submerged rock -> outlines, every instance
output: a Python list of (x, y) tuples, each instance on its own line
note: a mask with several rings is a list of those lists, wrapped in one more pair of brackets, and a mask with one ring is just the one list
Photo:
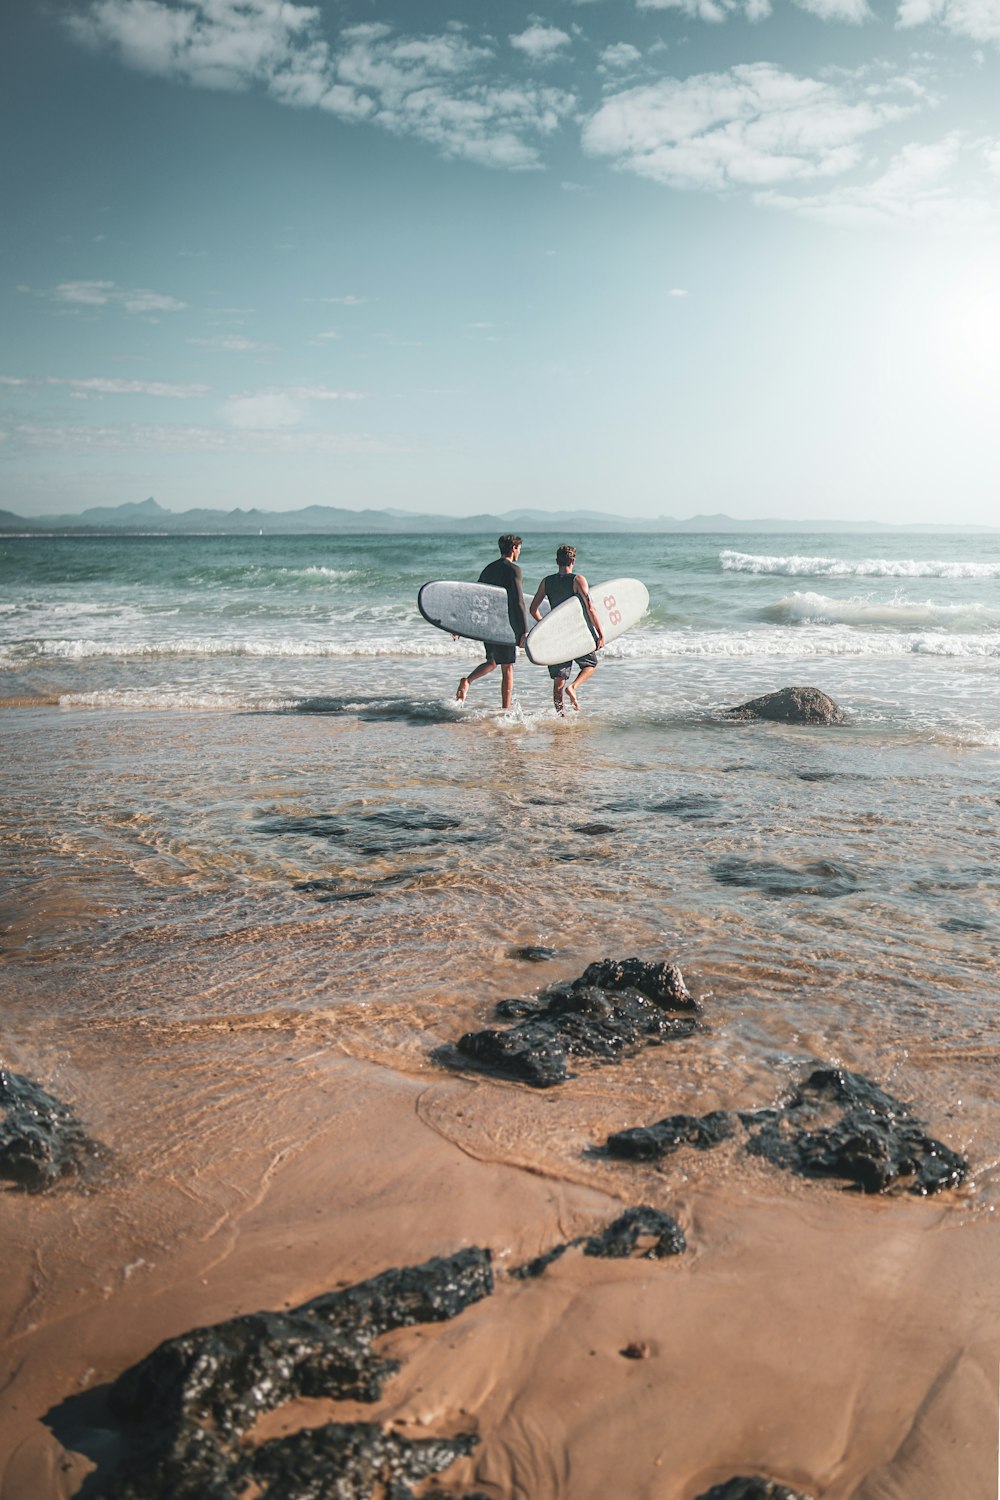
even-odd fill
[(736, 1113), (715, 1111), (701, 1118), (675, 1114), (649, 1126), (623, 1130), (608, 1137), (605, 1148), (615, 1158), (655, 1162), (685, 1145), (708, 1149), (733, 1136), (738, 1124), (747, 1131), (747, 1150), (803, 1177), (839, 1177), (866, 1193), (886, 1192), (898, 1184), (921, 1196), (958, 1185), (968, 1173), (968, 1161), (929, 1135), (907, 1106), (860, 1075), (841, 1069), (816, 1069), (783, 1107)]
[(725, 710), (724, 717), (741, 720), (756, 720), (761, 719), (791, 724), (837, 725), (846, 722), (843, 710), (827, 695), (817, 688), (805, 686), (790, 686), (754, 699), (737, 707)]
[(703, 1117), (680, 1114), (668, 1117), (650, 1126), (630, 1128), (608, 1137), (607, 1148), (610, 1155), (633, 1160), (657, 1160), (686, 1144), (701, 1149), (710, 1149), (734, 1135), (737, 1123), (735, 1116), (723, 1111), (714, 1111)]
[(622, 1259), (638, 1254), (638, 1258), (659, 1259), (680, 1254), (686, 1250), (686, 1241), (682, 1228), (671, 1216), (650, 1206), (640, 1206), (629, 1209), (597, 1235), (577, 1237), (514, 1269), (510, 1275), (521, 1278), (537, 1277), (568, 1250), (575, 1247), (582, 1247), (584, 1255), (594, 1257)]
[(365, 1499), (386, 1494), (406, 1500), (415, 1484), (469, 1452), (477, 1440), (470, 1434), (412, 1442), (369, 1423), (334, 1423), (250, 1447), (244, 1439), (259, 1416), (300, 1397), (375, 1401), (399, 1363), (374, 1353), (374, 1340), (392, 1329), (450, 1319), (493, 1291), (489, 1250), (472, 1248), (413, 1267), (390, 1270), (363, 1283), (321, 1296), (287, 1312), (266, 1311), (238, 1317), (167, 1340), (113, 1383), (108, 1396), (109, 1411), (124, 1425), (132, 1446), (123, 1464), (96, 1493), (106, 1500), (197, 1500), (241, 1494), (250, 1484), (263, 1496)]
[(106, 1156), (106, 1150), (88, 1137), (82, 1125), (68, 1107), (31, 1080), (0, 1067), (0, 1107), (4, 1112), (0, 1130), (0, 1177), (31, 1193), (42, 1192), (66, 1177), (83, 1175), (87, 1169)]
[[(518, 1020), (514, 1027), (466, 1033), (457, 1042), (459, 1055), (504, 1075), (540, 1087), (549, 1087), (568, 1079), (570, 1058), (587, 1058), (611, 1063), (644, 1045), (690, 1036), (697, 1027), (697, 1005), (676, 965), (630, 960), (606, 960), (591, 964), (579, 978), (541, 993), (536, 1001), (514, 1000), (503, 1002), (496, 1008), (498, 1017)], [(440, 1049), (434, 1056), (443, 1063), (455, 1061), (449, 1049)]]
[(812, 1500), (812, 1497), (781, 1484), (758, 1477), (737, 1476), (702, 1493), (696, 1500)]
[(850, 894), (859, 889), (859, 881), (846, 866), (827, 860), (813, 861), (797, 868), (762, 859), (750, 859), (728, 854), (711, 865), (711, 876), (722, 885), (755, 889), (772, 896), (814, 895), (830, 899)]

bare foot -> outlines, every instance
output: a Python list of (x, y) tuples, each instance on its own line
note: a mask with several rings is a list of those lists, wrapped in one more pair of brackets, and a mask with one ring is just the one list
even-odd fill
[(460, 679), (456, 693), (456, 698), (459, 703), (464, 702), (468, 693), (470, 685), (468, 678), (464, 676)]
[(564, 690), (565, 696), (569, 701), (575, 711), (579, 712), (579, 703), (573, 688), (568, 683)]

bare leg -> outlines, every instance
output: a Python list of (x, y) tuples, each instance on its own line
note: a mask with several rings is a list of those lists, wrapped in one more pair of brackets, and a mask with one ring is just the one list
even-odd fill
[(501, 668), (501, 696), (502, 708), (505, 710), (511, 708), (513, 688), (514, 664), (502, 663)]
[(566, 689), (566, 694), (573, 706), (574, 710), (579, 711), (579, 704), (577, 698), (577, 689), (592, 675), (596, 668), (592, 666), (585, 666), (579, 671), (572, 685), (567, 684)]
[(564, 692), (565, 680), (561, 678), (555, 678), (552, 680), (553, 694), (553, 701), (555, 710), (558, 714), (562, 715), (564, 711), (563, 694)]
[(460, 679), (456, 693), (456, 700), (464, 703), (471, 684), (494, 669), (496, 663), (491, 660), (486, 660), (478, 665), (468, 676), (464, 676)]

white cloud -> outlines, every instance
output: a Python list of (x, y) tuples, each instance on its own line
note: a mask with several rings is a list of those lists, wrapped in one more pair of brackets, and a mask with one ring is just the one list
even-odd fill
[(48, 377), (47, 384), (66, 386), (76, 392), (91, 393), (97, 395), (111, 395), (134, 394), (177, 399), (188, 399), (205, 395), (209, 388), (198, 384), (179, 385), (161, 382), (92, 377), (84, 379), (74, 378)]
[(269, 431), (298, 426), (302, 420), (302, 412), (291, 396), (283, 393), (262, 393), (235, 397), (229, 400), (223, 407), (223, 417), (231, 426), (240, 430), (260, 430)]
[(605, 47), (600, 56), (601, 63), (605, 69), (624, 71), (635, 67), (642, 60), (642, 54), (638, 48), (629, 43), (622, 42)]
[(583, 134), (584, 149), (593, 155), (613, 158), (621, 168), (677, 188), (725, 189), (735, 186), (759, 187), (844, 172), (859, 163), (863, 138), (909, 112), (913, 105), (903, 106), (868, 94), (854, 102), (842, 86), (792, 75), (766, 63), (740, 65), (725, 73), (701, 74), (682, 80), (669, 78), (610, 96), (586, 124)]
[(4, 376), (0, 376), (0, 385), (4, 385), (12, 387), (22, 387), (28, 384), (28, 381), (24, 378)]
[(241, 335), (229, 334), (207, 337), (192, 337), (187, 340), (188, 343), (219, 352), (245, 353), (254, 352), (265, 352), (273, 349), (273, 345), (256, 341)]
[(725, 21), (730, 14), (743, 12), (750, 21), (761, 20), (771, 13), (770, 0), (637, 0), (638, 10), (656, 10), (679, 9), (692, 18), (715, 24)]
[(1000, 0), (900, 0), (897, 18), (898, 27), (905, 28), (937, 22), (951, 32), (971, 38), (976, 41), (1000, 43)]
[[(396, 134), (416, 136), (447, 156), (460, 157), (489, 166), (520, 170), (537, 168), (541, 163), (537, 140), (551, 135), (576, 107), (573, 96), (563, 91), (496, 78), (494, 46), (474, 44), (457, 25), (438, 35), (404, 36), (381, 22), (345, 27), (334, 50), (320, 32), (321, 9), (278, 0), (119, 0), (91, 0), (84, 14), (67, 21), (72, 33), (88, 46), (110, 48), (127, 66), (204, 88), (234, 90), (262, 87), (279, 103), (300, 108), (319, 108), (351, 123), (367, 121)], [(530, 26), (520, 37), (522, 55), (538, 58), (559, 49), (566, 34), (551, 28)]]
[(359, 392), (341, 390), (322, 386), (295, 387), (288, 393), (291, 400), (302, 401), (355, 401), (364, 399), (363, 394)]
[(685, 299), (690, 295), (688, 290), (681, 288), (672, 288), (669, 292), (670, 297)]
[(254, 452), (287, 454), (308, 452), (361, 453), (402, 451), (401, 440), (362, 433), (333, 433), (311, 430), (237, 428), (233, 430), (180, 424), (132, 424), (97, 426), (78, 424), (17, 423), (0, 430), (0, 441), (19, 447), (82, 452), (98, 449), (150, 453), (207, 452)]
[(546, 62), (560, 53), (571, 41), (569, 34), (555, 27), (545, 25), (535, 21), (519, 34), (510, 34), (509, 40), (512, 47), (522, 52), (535, 62)]
[(155, 0), (93, 0), (86, 14), (67, 19), (70, 30), (87, 45), (112, 47), (127, 65), (152, 74), (178, 77), (201, 87), (239, 91), (262, 79), (276, 76), (300, 59), (300, 48), (309, 56), (318, 44), (309, 41), (309, 33), (320, 16), (319, 8), (296, 5), (284, 0), (186, 0), (178, 7)]
[(57, 302), (84, 307), (119, 306), (129, 313), (145, 313), (183, 310), (188, 304), (173, 297), (144, 289), (128, 290), (117, 287), (114, 282), (99, 280), (81, 280), (59, 283), (51, 294)]
[(859, 25), (874, 19), (874, 14), (866, 0), (796, 0), (797, 4), (803, 9), (823, 20), (832, 22), (837, 21)]
[[(797, 196), (765, 191), (756, 200), (767, 206), (789, 210), (814, 220), (841, 227), (915, 225), (953, 230), (998, 223), (995, 188), (990, 183), (978, 184), (974, 176), (958, 175), (966, 160), (976, 166), (983, 155), (983, 143), (971, 143), (958, 131), (933, 144), (909, 144), (896, 153), (880, 176), (865, 184), (840, 186), (820, 195)], [(1000, 142), (992, 148), (1000, 152)]]
[(367, 303), (370, 299), (366, 297), (358, 296), (351, 294), (340, 296), (335, 296), (323, 297), (315, 300), (325, 303), (352, 306), (359, 306)]

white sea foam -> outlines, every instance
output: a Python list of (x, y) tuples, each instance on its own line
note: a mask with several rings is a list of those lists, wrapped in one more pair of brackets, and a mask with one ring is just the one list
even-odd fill
[(941, 560), (882, 559), (847, 560), (820, 556), (814, 557), (801, 555), (779, 556), (759, 555), (724, 549), (719, 555), (722, 571), (764, 575), (895, 578), (991, 579), (1000, 577), (1000, 562), (945, 561)]
[(883, 626), (900, 630), (921, 630), (934, 629), (967, 633), (1000, 630), (1000, 610), (980, 604), (939, 604), (901, 599), (877, 600), (860, 598), (834, 599), (818, 593), (796, 591), (763, 610), (764, 618), (786, 623), (803, 622), (857, 626)]
[(242, 710), (275, 711), (294, 707), (297, 700), (284, 698), (252, 698), (243, 694), (166, 688), (148, 689), (113, 689), (85, 692), (67, 692), (58, 697), (58, 707), (65, 709), (111, 708), (126, 711), (213, 711), (237, 712)]

